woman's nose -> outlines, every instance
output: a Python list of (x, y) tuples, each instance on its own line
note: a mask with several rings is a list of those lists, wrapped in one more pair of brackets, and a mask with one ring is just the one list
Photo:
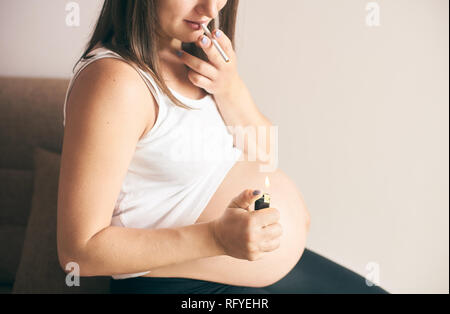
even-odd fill
[(218, 0), (202, 0), (198, 2), (200, 3), (199, 4), (198, 8), (199, 14), (207, 16), (211, 18), (215, 18), (218, 14)]

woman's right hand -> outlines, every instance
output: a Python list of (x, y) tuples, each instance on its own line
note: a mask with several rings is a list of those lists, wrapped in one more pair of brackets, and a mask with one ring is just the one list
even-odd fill
[(222, 216), (212, 221), (213, 230), (216, 242), (222, 248), (224, 253), (232, 257), (253, 261), (261, 258), (265, 252), (269, 252), (277, 249), (280, 245), (280, 237), (282, 234), (282, 227), (278, 222), (281, 215), (277, 209), (271, 207), (257, 210), (250, 209), (250, 205), (260, 198), (260, 194), (253, 195), (253, 190), (247, 189), (233, 199), (224, 212)]

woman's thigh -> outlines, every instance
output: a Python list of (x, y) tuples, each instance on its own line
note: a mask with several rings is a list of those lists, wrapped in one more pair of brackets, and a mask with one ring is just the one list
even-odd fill
[(385, 294), (389, 292), (377, 286), (367, 286), (365, 278), (354, 272), (306, 248), (301, 258), (295, 267), (284, 277), (275, 283), (263, 288), (270, 293), (290, 293), (294, 294), (307, 293), (315, 294), (320, 293), (341, 294), (345, 293), (374, 294)]
[(117, 280), (111, 279), (111, 293), (116, 294), (268, 294), (269, 292), (263, 288), (259, 288), (236, 286), (201, 280), (186, 278), (171, 278), (149, 277), (137, 277), (135, 278), (123, 279)]

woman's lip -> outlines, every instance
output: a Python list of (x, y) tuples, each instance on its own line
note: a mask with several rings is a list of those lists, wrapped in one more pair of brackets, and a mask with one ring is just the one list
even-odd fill
[(198, 25), (202, 24), (207, 23), (206, 21), (204, 22), (199, 21), (201, 22), (196, 21), (186, 20), (185, 21), (192, 23), (198, 24)]
[(201, 25), (199, 23), (186, 20), (185, 20), (186, 22), (191, 28), (192, 29), (196, 31), (201, 30)]

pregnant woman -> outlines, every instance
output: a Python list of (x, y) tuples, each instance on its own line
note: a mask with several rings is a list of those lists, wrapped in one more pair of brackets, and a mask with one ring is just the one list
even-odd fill
[[(64, 107), (64, 135), (58, 196), (58, 255), (62, 267), (71, 262), (79, 263), (81, 276), (111, 276), (112, 293), (232, 293), (385, 292), (379, 288), (367, 286), (362, 277), (305, 248), (310, 218), (301, 193), (285, 173), (278, 169), (268, 172), (261, 171), (268, 161), (250, 158), (252, 144), (259, 153), (274, 143), (269, 135), (263, 143), (248, 135), (243, 144), (239, 144), (237, 126), (249, 127), (268, 135), (272, 124), (257, 108), (237, 70), (237, 59), (234, 49), (234, 34), (238, 0), (105, 0), (99, 19), (86, 51), (77, 63), (67, 91)], [(271, 194), (270, 208), (254, 211), (254, 201), (261, 197), (262, 190)], [(226, 62), (199, 25), (205, 23), (230, 60)]]

